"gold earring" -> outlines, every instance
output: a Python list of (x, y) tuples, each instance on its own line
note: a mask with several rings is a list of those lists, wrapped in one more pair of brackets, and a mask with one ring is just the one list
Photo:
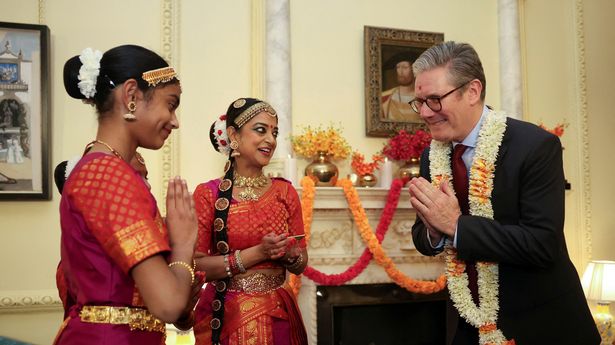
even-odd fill
[(236, 157), (240, 156), (240, 152), (237, 150), (239, 146), (238, 142), (233, 140), (230, 144), (230, 148), (233, 150), (231, 154), (231, 157)]
[(134, 101), (130, 101), (127, 105), (127, 107), (129, 111), (129, 113), (124, 114), (123, 117), (126, 121), (135, 121), (136, 119), (136, 115), (135, 117), (134, 113), (136, 110), (136, 104)]

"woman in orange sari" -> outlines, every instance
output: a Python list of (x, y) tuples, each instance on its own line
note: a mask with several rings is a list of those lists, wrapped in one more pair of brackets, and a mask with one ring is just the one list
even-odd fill
[(263, 175), (263, 167), (269, 163), (276, 148), (278, 132), (276, 112), (270, 105), (257, 99), (241, 98), (230, 104), (226, 115), (221, 116), (211, 127), (210, 137), (216, 150), (229, 156), (224, 177), (200, 184), (193, 194), (199, 225), (199, 239), (196, 250), (204, 254), (196, 259), (197, 269), (206, 271), (209, 283), (203, 292), (196, 310), (196, 324), (194, 328), (197, 344), (218, 344), (307, 345), (307, 336), (295, 298), (285, 280), (287, 271), (297, 274), (303, 272), (308, 260), (299, 198), (291, 183), (281, 178), (269, 178)]

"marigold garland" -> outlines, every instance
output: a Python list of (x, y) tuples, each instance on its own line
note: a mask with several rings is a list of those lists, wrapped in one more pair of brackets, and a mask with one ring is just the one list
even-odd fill
[[(366, 269), (373, 256), (369, 248), (365, 248), (359, 259), (344, 272), (337, 274), (325, 274), (312, 267), (307, 267), (304, 273), (310, 279), (322, 285), (327, 285), (332, 286), (341, 285), (355, 278)], [(379, 224), (376, 231), (376, 236), (381, 244), (385, 236), (395, 213), (404, 183), (401, 179), (395, 179), (392, 184), (388, 195), (386, 204), (381, 216)]]
[[(344, 272), (337, 274), (326, 274), (308, 265), (302, 274), (321, 285), (335, 286), (343, 284), (353, 279), (365, 270), (372, 258), (371, 253), (367, 247), (358, 260)], [(397, 206), (401, 190), (403, 183), (399, 180), (394, 180), (391, 186), (386, 205), (381, 218), (377, 231), (377, 237), (382, 241), (391, 221)], [(312, 179), (307, 178), (303, 178), (301, 184), (303, 189), (301, 201), (306, 239), (307, 242), (310, 237), (313, 209), (313, 202), (315, 194), (315, 185)], [(301, 285), (300, 277), (291, 273), (289, 283), (295, 295), (298, 295)]]
[[(369, 225), (367, 218), (356, 191), (349, 180), (343, 179), (338, 181), (338, 186), (344, 187), (344, 192), (348, 201), (356, 223), (361, 235), (367, 246), (359, 259), (344, 272), (337, 274), (325, 274), (309, 266), (303, 271), (307, 277), (322, 285), (341, 285), (355, 278), (366, 268), (374, 255), (378, 255), (376, 259), (377, 263), (384, 267), (386, 272), (394, 282), (410, 291), (418, 293), (433, 293), (445, 288), (445, 275), (440, 276), (435, 282), (429, 281), (416, 281), (400, 272), (392, 261), (384, 252), (380, 244), (384, 238), (395, 213), (401, 191), (405, 181), (398, 179), (394, 180), (387, 198), (387, 201), (375, 234)], [(306, 239), (309, 239), (313, 210), (313, 201), (315, 193), (314, 183), (311, 179), (305, 178), (300, 182), (303, 188), (302, 199), (302, 206)], [(301, 286), (299, 276), (291, 275), (289, 283), (297, 295)]]
[[(302, 187), (301, 200), (302, 216), (304, 225), (305, 241), (309, 245), (311, 234), (310, 232), (313, 215), (313, 202), (315, 195), (315, 185), (314, 180), (306, 176), (300, 182)], [(296, 297), (298, 296), (301, 285), (301, 275), (291, 274), (289, 278), (289, 284)]]
[(360, 234), (378, 264), (384, 268), (387, 274), (395, 283), (411, 292), (417, 293), (428, 294), (437, 292), (443, 289), (446, 285), (446, 278), (444, 274), (439, 277), (434, 281), (427, 281), (415, 280), (405, 275), (397, 268), (392, 259), (387, 256), (378, 239), (369, 224), (365, 211), (362, 206), (357, 192), (349, 179), (339, 179), (336, 186), (342, 186), (351, 211)]

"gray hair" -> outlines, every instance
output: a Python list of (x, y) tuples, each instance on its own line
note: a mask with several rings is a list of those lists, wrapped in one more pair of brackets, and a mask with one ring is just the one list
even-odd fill
[(459, 86), (474, 79), (478, 79), (482, 85), (481, 100), (484, 101), (486, 92), (486, 82), (483, 68), (479, 56), (473, 47), (467, 43), (459, 43), (452, 41), (448, 41), (431, 47), (421, 54), (412, 65), (415, 78), (420, 73), (440, 67), (447, 67), (449, 82), (453, 85)]

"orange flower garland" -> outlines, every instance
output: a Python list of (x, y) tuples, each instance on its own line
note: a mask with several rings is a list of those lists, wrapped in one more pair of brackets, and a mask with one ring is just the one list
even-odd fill
[(378, 264), (383, 267), (388, 275), (395, 283), (411, 292), (417, 293), (428, 294), (437, 292), (443, 289), (446, 285), (446, 278), (444, 274), (439, 277), (434, 281), (425, 281), (415, 280), (403, 274), (386, 254), (383, 249), (370, 226), (364, 209), (361, 204), (358, 194), (351, 181), (347, 179), (339, 179), (336, 185), (342, 187), (359, 231), (362, 238), (372, 253)]
[[(394, 282), (412, 292), (426, 294), (438, 292), (444, 288), (446, 284), (446, 279), (444, 275), (440, 276), (436, 281), (417, 281), (406, 276), (397, 269), (395, 265), (382, 249), (378, 235), (374, 233), (369, 225), (367, 218), (356, 191), (348, 179), (338, 180), (337, 185), (343, 187), (347, 199), (363, 240), (366, 242), (368, 249), (375, 258), (377, 263), (383, 267), (389, 276)], [(310, 178), (304, 177), (301, 181), (303, 191), (301, 200), (306, 238), (309, 241), (313, 210), (313, 202), (315, 195), (315, 187), (314, 182)], [(295, 295), (298, 295), (301, 285), (300, 276), (292, 274), (289, 279), (289, 283)], [(347, 271), (342, 274), (350, 279), (354, 277)], [(339, 275), (324, 275), (328, 278), (340, 278)], [(355, 266), (361, 267), (360, 262), (356, 262)], [(391, 212), (389, 218), (393, 217)], [(403, 186), (402, 182), (399, 187)], [(384, 235), (383, 231), (380, 236)]]
[[(306, 176), (300, 182), (302, 187), (301, 200), (302, 216), (304, 225), (305, 241), (309, 244), (311, 234), (310, 233), (313, 215), (313, 202), (315, 195), (315, 184), (313, 180)], [(291, 274), (289, 278), (289, 284), (295, 295), (297, 296), (301, 287), (301, 280), (300, 275)]]

